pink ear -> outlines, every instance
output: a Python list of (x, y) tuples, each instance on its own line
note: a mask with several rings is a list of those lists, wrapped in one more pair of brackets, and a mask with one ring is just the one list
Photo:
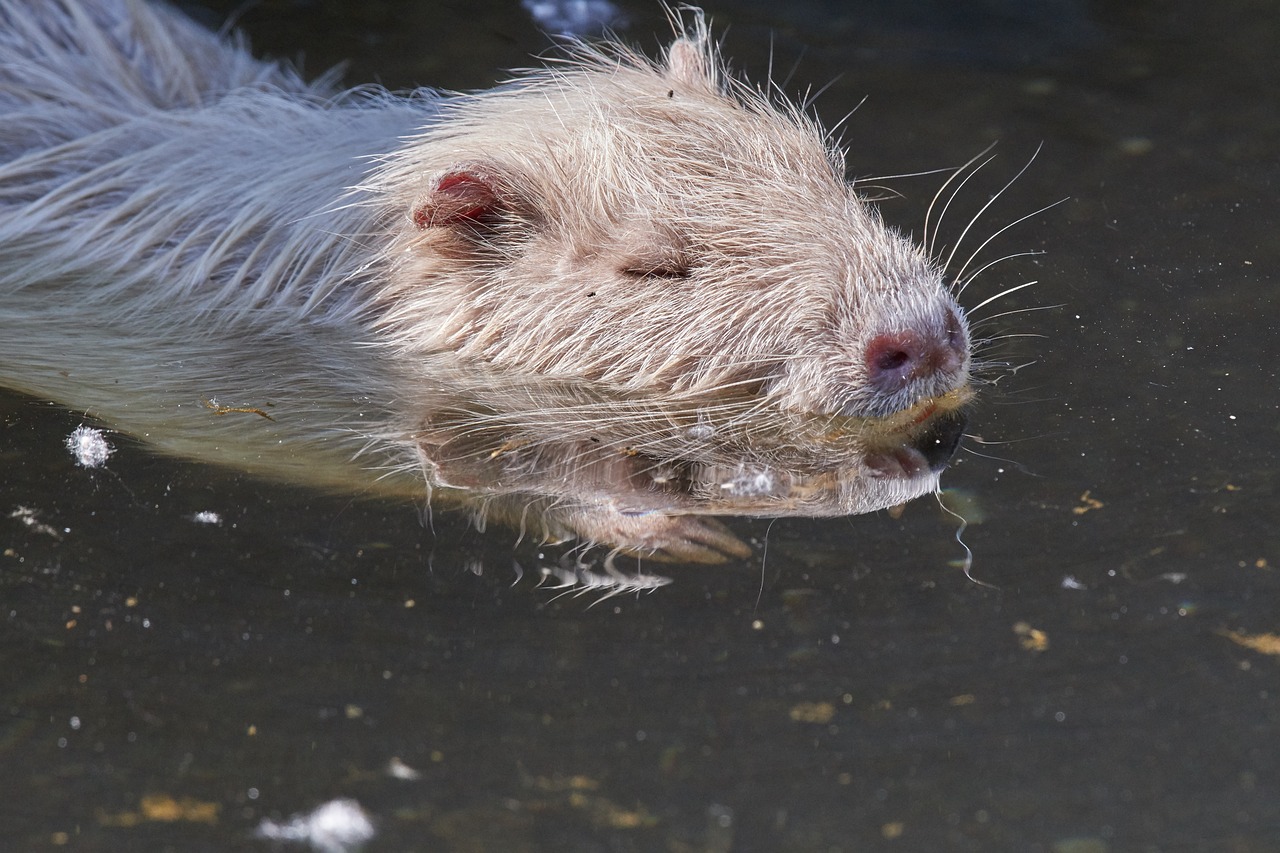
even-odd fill
[(439, 178), (429, 198), (414, 209), (412, 215), (413, 222), (420, 229), (457, 226), (482, 226), (490, 224), (508, 208), (503, 200), (500, 187), (494, 179), (474, 171), (464, 169), (447, 173)]
[(690, 88), (702, 90), (715, 90), (718, 86), (717, 75), (712, 57), (704, 37), (696, 39), (688, 36), (684, 36), (675, 40), (667, 50), (666, 63), (668, 77)]

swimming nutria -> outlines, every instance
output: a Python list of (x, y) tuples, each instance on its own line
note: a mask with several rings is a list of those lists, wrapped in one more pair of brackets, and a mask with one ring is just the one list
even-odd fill
[(843, 155), (808, 115), (728, 76), (699, 13), (656, 63), (616, 44), (575, 48), (571, 59), (483, 93), (450, 97), (306, 84), (287, 66), (254, 60), (241, 44), (210, 34), (169, 9), (135, 0), (0, 0), (0, 383), (89, 412), (170, 452), (324, 486), (420, 494), (425, 491), (552, 538), (577, 537), (640, 555), (711, 561), (750, 552), (711, 515), (835, 515), (874, 511), (933, 491), (959, 440), (969, 388), (969, 332), (962, 312), (924, 251), (884, 226), (844, 177)]

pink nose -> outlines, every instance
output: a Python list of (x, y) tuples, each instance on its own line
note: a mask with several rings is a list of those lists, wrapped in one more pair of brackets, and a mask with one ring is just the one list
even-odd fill
[(933, 329), (911, 328), (876, 335), (867, 346), (865, 357), (870, 384), (880, 393), (891, 394), (902, 390), (915, 381), (938, 375), (956, 374), (961, 368), (967, 355), (968, 341), (961, 322), (954, 312), (949, 311), (944, 326)]

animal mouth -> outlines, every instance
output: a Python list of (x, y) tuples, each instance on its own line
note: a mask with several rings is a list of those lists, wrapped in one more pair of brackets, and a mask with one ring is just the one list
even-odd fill
[(902, 445), (869, 453), (864, 458), (864, 463), (874, 478), (909, 479), (937, 473), (947, 466), (959, 445), (968, 418), (959, 410), (937, 415), (927, 422), (924, 430)]

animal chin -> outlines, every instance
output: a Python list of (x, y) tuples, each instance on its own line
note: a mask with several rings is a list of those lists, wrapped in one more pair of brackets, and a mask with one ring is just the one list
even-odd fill
[(895, 447), (877, 450), (866, 454), (863, 461), (873, 477), (888, 479), (910, 479), (933, 476), (947, 466), (959, 444), (967, 419), (961, 411), (951, 411), (933, 417), (922, 432), (914, 435), (906, 442)]

